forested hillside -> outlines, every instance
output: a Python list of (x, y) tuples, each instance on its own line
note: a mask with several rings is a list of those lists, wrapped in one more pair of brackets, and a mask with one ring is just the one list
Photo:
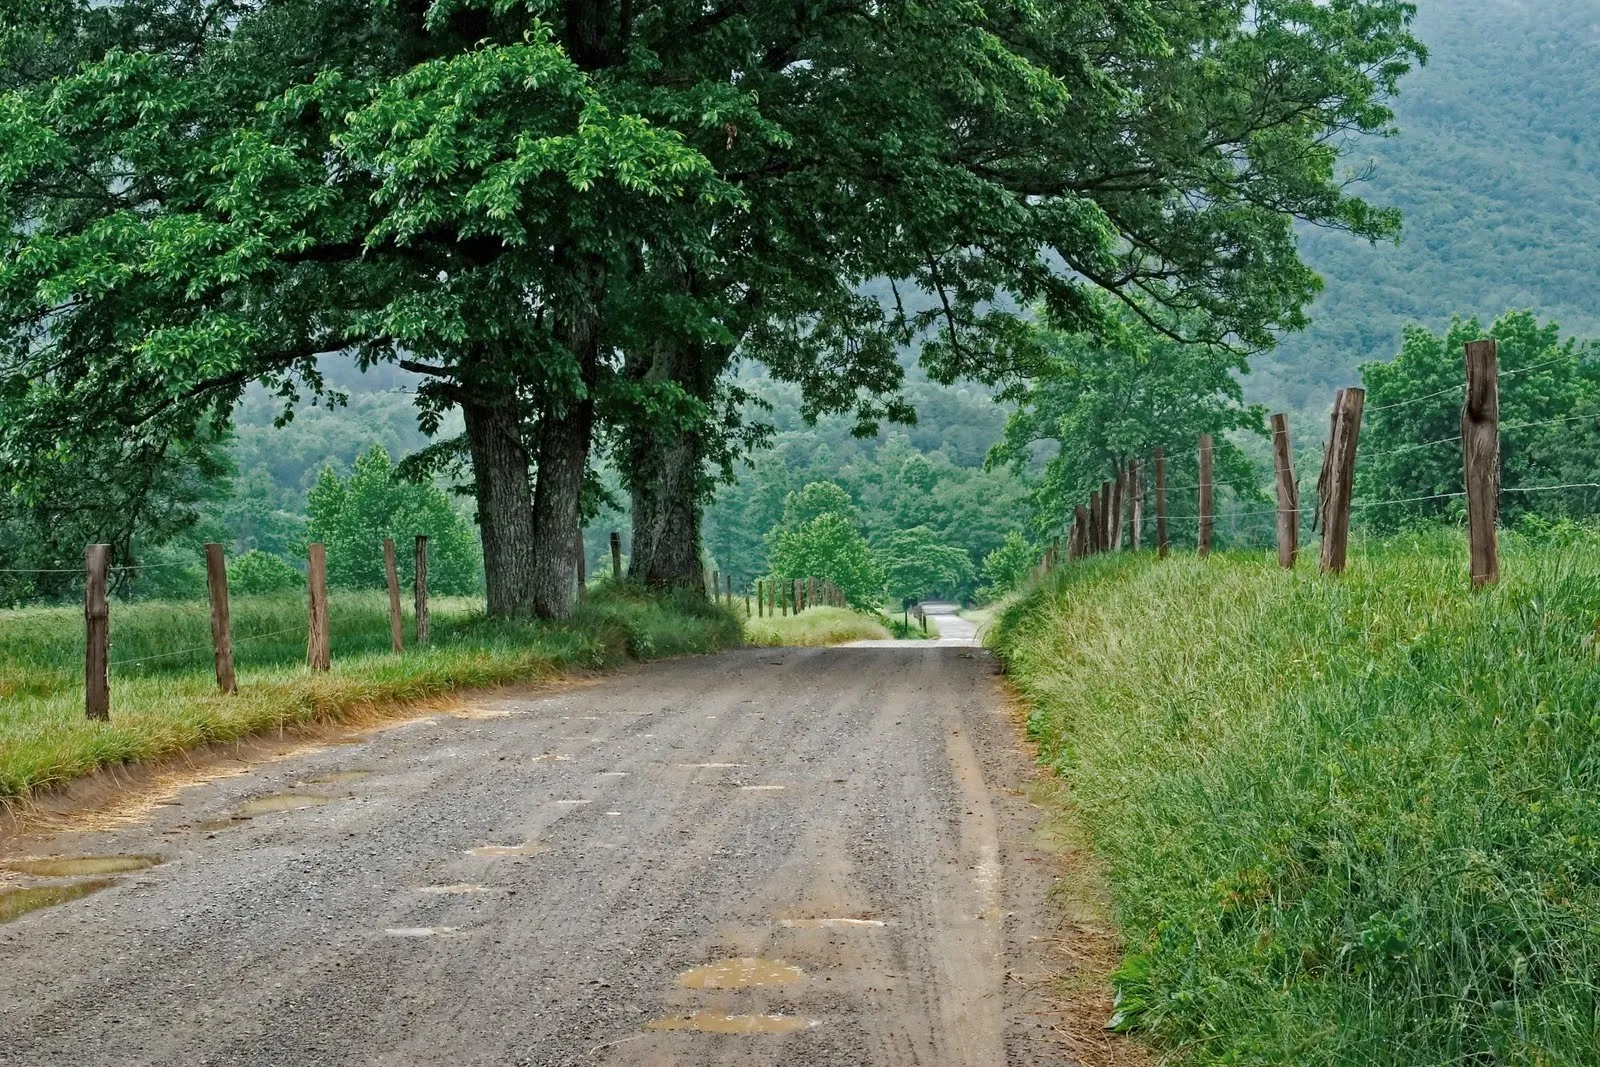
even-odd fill
[(1401, 326), (1412, 321), (1440, 330), (1453, 314), (1476, 315), (1488, 322), (1509, 308), (1529, 308), (1579, 337), (1600, 334), (1600, 304), (1595, 295), (1600, 273), (1600, 0), (1541, 3), (1512, 0), (1423, 0), (1415, 27), (1431, 53), (1427, 66), (1406, 77), (1395, 107), (1400, 135), (1386, 140), (1363, 139), (1340, 165), (1369, 175), (1362, 196), (1401, 209), (1405, 228), (1398, 246), (1368, 244), (1341, 234), (1307, 228), (1301, 233), (1305, 258), (1325, 278), (1326, 290), (1313, 306), (1310, 330), (1284, 338), (1276, 353), (1257, 360), (1247, 390), (1254, 399), (1294, 410), (1323, 410), (1337, 385), (1354, 384), (1358, 363), (1391, 357), (1399, 350)]

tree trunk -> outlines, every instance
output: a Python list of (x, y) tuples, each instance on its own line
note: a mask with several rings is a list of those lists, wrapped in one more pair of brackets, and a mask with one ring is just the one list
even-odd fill
[[(582, 491), (592, 440), (601, 333), (596, 283), (590, 286), (589, 299), (571, 309), (555, 329), (556, 338), (570, 351), (578, 366), (582, 393), (551, 396), (539, 418), (537, 472), (533, 504), (534, 535), (538, 546), (533, 578), (534, 615), (542, 619), (562, 619), (570, 616), (575, 600), (576, 544), (572, 533), (581, 525)], [(588, 277), (598, 279), (598, 271), (586, 263)]]
[(633, 545), (628, 580), (649, 586), (700, 589), (705, 585), (701, 559), (700, 442), (698, 433), (663, 434), (658, 426), (636, 427), (629, 445), (633, 533)]
[(495, 617), (528, 616), (535, 611), (534, 589), (536, 532), (534, 527), (528, 453), (522, 441), (520, 419), (515, 404), (491, 406), (465, 400), (461, 404), (472, 462), (486, 577), (488, 613)]

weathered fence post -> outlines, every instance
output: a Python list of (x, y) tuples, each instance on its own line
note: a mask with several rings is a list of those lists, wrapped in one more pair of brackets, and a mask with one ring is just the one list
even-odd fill
[(576, 531), (575, 545), (576, 555), (576, 589), (578, 602), (586, 602), (588, 597), (587, 588), (586, 553), (582, 527), (580, 525)]
[(710, 571), (710, 599), (714, 602), (719, 598), (720, 586), (720, 576), (717, 570)]
[(1154, 448), (1155, 485), (1158, 558), (1166, 559), (1169, 549), (1165, 495), (1165, 473), (1163, 449), (1158, 446)]
[(1497, 582), (1499, 577), (1497, 542), (1498, 494), (1500, 485), (1498, 426), (1497, 342), (1490, 339), (1467, 342), (1465, 349), (1466, 389), (1461, 418), (1461, 436), (1469, 536), (1471, 585), (1475, 589)]
[(1319, 566), (1323, 573), (1342, 573), (1346, 563), (1353, 480), (1364, 400), (1364, 389), (1350, 387), (1338, 391), (1324, 469), (1325, 481), (1319, 488), (1319, 507), (1323, 527)]
[(1142, 488), (1140, 463), (1136, 460), (1129, 462), (1130, 526), (1130, 546), (1133, 551), (1141, 549), (1143, 512)]
[(308, 664), (311, 671), (320, 672), (329, 670), (331, 666), (331, 645), (330, 640), (326, 580), (326, 563), (325, 546), (321, 543), (313, 543), (308, 546), (308, 598), (309, 615), (308, 638)]
[(1214, 517), (1213, 512), (1212, 463), (1213, 440), (1211, 435), (1205, 434), (1199, 437), (1199, 461), (1197, 555), (1201, 557), (1208, 555), (1211, 547)]
[(757, 580), (756, 585), (756, 610), (758, 618), (765, 618), (765, 585), (764, 580)]
[(205, 547), (208, 595), (210, 606), (215, 672), (219, 690), (224, 693), (235, 693), (237, 688), (231, 640), (228, 582), (223, 545), (209, 542)]
[(725, 582), (727, 603), (731, 609), (733, 602), (733, 581), (731, 573), (725, 573)]
[(1075, 508), (1075, 515), (1073, 545), (1075, 557), (1080, 559), (1090, 554), (1089, 537), (1090, 520), (1087, 509), (1080, 505)]
[(752, 608), (751, 601), (752, 589), (748, 579), (744, 583), (745, 614), (747, 619), (750, 617)]
[(813, 606), (817, 601), (818, 583), (816, 577), (812, 577), (807, 580), (806, 601), (808, 606)]
[(622, 580), (621, 553), (621, 543), (620, 534), (616, 531), (612, 531), (610, 535), (610, 545), (614, 582), (620, 584)]
[(415, 639), (419, 646), (426, 645), (429, 640), (428, 553), (428, 537), (424, 535), (416, 535), (415, 540), (414, 588)]
[(1108, 480), (1102, 482), (1100, 493), (1100, 550), (1109, 551), (1113, 547), (1111, 541), (1111, 517), (1110, 510), (1112, 490), (1112, 482)]
[(85, 555), (85, 608), (86, 646), (85, 669), (85, 716), (92, 720), (109, 720), (109, 609), (107, 596), (109, 572), (110, 545), (96, 544), (87, 547)]
[(1279, 413), (1271, 415), (1276, 482), (1277, 512), (1277, 546), (1280, 565), (1286, 569), (1293, 569), (1297, 557), (1299, 518), (1298, 490), (1293, 466), (1292, 449), (1286, 414)]
[(1120, 551), (1122, 539), (1122, 528), (1121, 524), (1125, 491), (1125, 470), (1119, 467), (1113, 482), (1109, 525), (1110, 531), (1109, 550)]
[(1088, 536), (1088, 542), (1089, 554), (1093, 555), (1099, 552), (1102, 525), (1098, 493), (1091, 493), (1088, 506), (1089, 523)]
[(383, 546), (389, 603), (392, 651), (398, 654), (403, 651), (403, 621), (394, 541), (390, 538), (383, 538)]

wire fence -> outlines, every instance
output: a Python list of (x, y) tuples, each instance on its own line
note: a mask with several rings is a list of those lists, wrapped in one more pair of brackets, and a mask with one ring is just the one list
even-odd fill
[[(1503, 496), (1523, 500), (1543, 494), (1591, 494), (1600, 487), (1586, 468), (1524, 467), (1523, 472), (1569, 474), (1569, 478), (1531, 478), (1531, 484), (1499, 485), (1504, 454), (1523, 445), (1520, 432), (1589, 423), (1600, 429), (1600, 413), (1588, 412), (1500, 423), (1498, 417), (1502, 384), (1571, 361), (1567, 355), (1496, 374), (1494, 342), (1473, 342), (1467, 346), (1466, 380), (1389, 403), (1362, 407), (1363, 390), (1357, 390), (1352, 424), (1340, 431), (1340, 407), (1346, 390), (1336, 402), (1329, 439), (1300, 449), (1290, 447), (1287, 415), (1273, 416), (1273, 468), (1265, 479), (1226, 475), (1208, 478), (1212, 446), (1208, 437), (1180, 450), (1178, 462), (1187, 472), (1201, 471), (1199, 477), (1163, 485), (1159, 501), (1153, 473), (1157, 463), (1170, 468), (1175, 457), (1170, 448), (1148, 451), (1105, 481), (1083, 509), (1073, 508), (1064, 518), (1065, 558), (1157, 542), (1158, 515), (1165, 524), (1168, 545), (1199, 548), (1280, 548), (1287, 536), (1296, 551), (1308, 533), (1321, 533), (1326, 543), (1330, 510), (1337, 510), (1343, 525), (1353, 513), (1380, 530), (1396, 527), (1401, 520), (1471, 519), (1474, 498), (1482, 502), (1477, 522), (1467, 521), (1475, 550), (1496, 553), (1494, 533)], [(1361, 415), (1394, 411), (1459, 394), (1463, 402), (1462, 431), (1373, 450), (1359, 448)], [(1474, 441), (1491, 441), (1490, 461), (1475, 474), (1469, 456)], [(1449, 448), (1461, 454), (1452, 487), (1437, 454)], [(1046, 567), (1060, 561), (1064, 553), (1058, 537), (1042, 561)], [(1287, 496), (1278, 484), (1277, 468), (1285, 469), (1292, 491)], [(1329, 499), (1330, 480), (1344, 482), (1337, 499)], [(1468, 389), (1472, 380), (1489, 383), (1488, 391)], [(1412, 459), (1427, 457), (1424, 478)], [(1085, 515), (1089, 529), (1080, 531), (1079, 514)], [(1480, 391), (1491, 401), (1473, 400)], [(1474, 561), (1474, 581), (1481, 577)]]

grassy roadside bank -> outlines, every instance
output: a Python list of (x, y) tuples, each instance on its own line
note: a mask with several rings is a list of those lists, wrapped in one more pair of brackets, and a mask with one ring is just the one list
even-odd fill
[(208, 617), (204, 605), (153, 602), (113, 606), (112, 720), (94, 723), (82, 716), (82, 609), (56, 608), (0, 612), (0, 798), (16, 798), (123, 761), (156, 759), (201, 745), (235, 740), (257, 732), (313, 721), (333, 721), (466, 689), (549, 678), (569, 669), (596, 668), (627, 661), (714, 650), (740, 644), (739, 622), (730, 612), (695, 599), (661, 599), (621, 590), (599, 589), (570, 621), (559, 625), (489, 621), (463, 600), (437, 604), (429, 647), (390, 654), (387, 603), (383, 595), (336, 595), (332, 603), (334, 665), (327, 675), (311, 677), (304, 671), (305, 609), (299, 597), (242, 599), (235, 604), (234, 623), (240, 692), (234, 696), (217, 695), (211, 673)]
[(822, 647), (857, 640), (889, 639), (890, 632), (875, 618), (846, 608), (819, 606), (807, 608), (799, 613), (784, 616), (747, 618), (744, 625), (746, 639), (750, 644), (766, 647), (796, 646), (801, 647)]
[(1288, 575), (1263, 556), (1104, 557), (1063, 569), (1003, 613), (989, 637), (1031, 707), (1030, 730), (1065, 783), (1069, 802), (1106, 866), (1128, 954), (1118, 976), (1121, 1025), (1147, 1032), (1179, 1062), (1244, 1064), (1595, 1064), (1600, 1022), (1600, 671), (1594, 646), (1600, 610), (1600, 544), (1506, 545), (1503, 585), (1482, 595), (1466, 591), (1464, 546), (1454, 537), (1432, 536), (1382, 545), (1354, 558), (1347, 576), (1324, 580), (1308, 566)]

